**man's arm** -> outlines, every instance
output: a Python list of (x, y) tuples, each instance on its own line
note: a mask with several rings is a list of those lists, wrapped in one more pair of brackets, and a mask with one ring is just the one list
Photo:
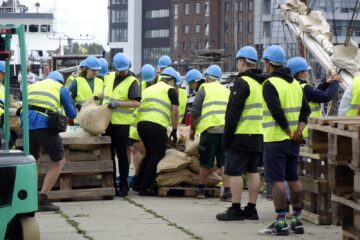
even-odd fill
[(63, 106), (66, 116), (67, 116), (71, 119), (75, 119), (77, 115), (77, 112), (75, 106), (74, 106), (69, 92), (66, 87), (62, 87), (60, 90), (60, 101), (62, 106)]
[(191, 126), (190, 139), (193, 140), (194, 140), (196, 127), (198, 122), (198, 118), (199, 118), (201, 113), (202, 107), (203, 102), (205, 98), (205, 91), (202, 89), (198, 91), (196, 95), (193, 103), (190, 109), (191, 122)]
[(306, 98), (304, 94), (303, 96), (302, 102), (302, 106), (301, 108), (299, 118), (299, 122), (297, 130), (301, 132), (303, 131), (307, 123), (307, 120), (310, 114), (311, 114), (311, 110)]

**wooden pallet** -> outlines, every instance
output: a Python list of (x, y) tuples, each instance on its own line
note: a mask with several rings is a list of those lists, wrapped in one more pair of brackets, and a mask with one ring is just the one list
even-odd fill
[[(197, 187), (189, 186), (181, 186), (167, 187), (161, 186), (163, 187), (159, 187), (159, 196), (162, 197), (177, 196), (192, 197), (196, 197), (198, 188)], [(220, 187), (207, 187), (205, 188), (206, 192), (207, 195), (213, 197), (220, 197)]]
[[(48, 196), (50, 200), (55, 201), (85, 200), (112, 199), (116, 193), (113, 184), (113, 162), (111, 159), (111, 151), (110, 153), (111, 142), (110, 137), (94, 136), (94, 137), (84, 138), (64, 138), (63, 141), (65, 152), (65, 156), (66, 162), (57, 182)], [(39, 190), (41, 187), (45, 176), (52, 164), (47, 153), (41, 151), (38, 167), (39, 185)], [(22, 146), (22, 143), (20, 140), (17, 144), (18, 148)]]

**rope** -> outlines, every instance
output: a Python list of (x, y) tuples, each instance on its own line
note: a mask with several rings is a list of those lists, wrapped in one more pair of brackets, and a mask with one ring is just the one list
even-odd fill
[[(350, 21), (347, 32), (344, 44), (346, 46), (350, 40), (350, 38), (352, 35), (353, 31), (352, 29), (352, 25), (354, 21), (354, 19), (357, 19), (359, 11), (360, 6), (359, 4), (359, 0), (357, 0), (355, 5), (351, 20)], [(356, 14), (356, 18), (355, 16)]]

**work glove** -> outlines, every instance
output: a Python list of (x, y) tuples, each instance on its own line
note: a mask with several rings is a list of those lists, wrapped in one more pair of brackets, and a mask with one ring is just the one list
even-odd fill
[(95, 101), (99, 101), (100, 100), (98, 96), (94, 96), (93, 98)]
[(295, 143), (299, 144), (303, 144), (304, 143), (303, 134), (302, 136), (302, 131), (300, 131), (296, 130), (292, 135), (292, 139)]
[(172, 139), (173, 143), (177, 143), (177, 139), (178, 141), (177, 136), (177, 129), (173, 129), (170, 135), (169, 139)]
[(74, 126), (75, 124), (75, 123), (74, 119), (68, 119), (68, 125), (70, 126)]
[(111, 102), (107, 105), (108, 107), (108, 108), (113, 110), (114, 109), (118, 106), (116, 102)]
[(82, 110), (81, 109), (82, 105), (78, 104), (77, 103), (75, 107), (77, 108), (78, 111)]

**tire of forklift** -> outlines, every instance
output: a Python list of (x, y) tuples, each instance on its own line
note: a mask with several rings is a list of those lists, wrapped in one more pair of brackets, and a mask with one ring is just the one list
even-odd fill
[(20, 224), (22, 235), (22, 240), (40, 240), (40, 232), (38, 223), (35, 218), (36, 217), (22, 217), (20, 220)]

